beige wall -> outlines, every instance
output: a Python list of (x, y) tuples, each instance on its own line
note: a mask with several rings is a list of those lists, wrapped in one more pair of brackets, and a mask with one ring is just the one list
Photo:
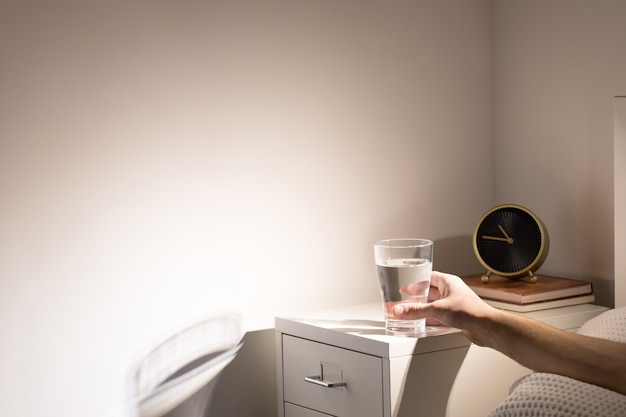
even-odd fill
[[(256, 375), (255, 397), (233, 398), (236, 416), (273, 413), (272, 339), (268, 339), (274, 315), (379, 299), (372, 266), (372, 242), (389, 236), (418, 236), (436, 239), (435, 267), (458, 273), (472, 272), (476, 266), (469, 241), (476, 220), (492, 203), (490, 3), (486, 0), (352, 1), (225, 0), (221, 1), (7, 1), (0, 2), (0, 332), (0, 403), (3, 416), (96, 416), (121, 404), (128, 395), (129, 372), (139, 353), (182, 321), (227, 308), (243, 313), (250, 344), (240, 363), (251, 364), (260, 352), (265, 361), (258, 368), (234, 367), (241, 373), (224, 379), (235, 388)], [(249, 398), (270, 398), (267, 404)]]
[(626, 57), (624, 53), (626, 2), (610, 0), (495, 0), (493, 4), (494, 80), (495, 203), (517, 202), (533, 209), (545, 223), (551, 238), (550, 253), (541, 271), (545, 273), (593, 280), (598, 301), (605, 305), (614, 305), (613, 280), (614, 272), (613, 227), (613, 97), (626, 93)]
[(224, 394), (217, 407), (238, 416), (273, 413), (273, 315), (378, 299), (371, 263), (371, 244), (378, 238), (403, 235), (429, 236), (437, 241), (435, 267), (458, 273), (476, 271), (469, 239), (478, 216), (494, 204), (513, 201), (531, 207), (545, 222), (551, 235), (551, 250), (542, 272), (593, 279), (600, 303), (613, 304), (613, 96), (626, 93), (625, 2), (605, 0), (493, 0), (460, 0), (307, 2), (279, 1), (78, 2), (8, 1), (0, 2), (0, 206), (0, 402), (3, 414), (15, 416), (39, 415), (96, 416), (119, 405), (128, 395), (128, 374), (139, 353), (181, 321), (224, 309), (238, 309), (245, 318), (248, 344), (219, 389), (231, 395), (245, 381), (248, 401)]

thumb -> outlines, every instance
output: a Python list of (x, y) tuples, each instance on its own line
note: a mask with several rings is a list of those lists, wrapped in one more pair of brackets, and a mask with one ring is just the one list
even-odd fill
[(397, 319), (406, 320), (412, 320), (426, 318), (428, 325), (444, 325), (444, 323), (434, 317), (435, 310), (431, 303), (424, 304), (399, 304), (394, 306), (393, 313)]
[(406, 320), (420, 319), (426, 317), (426, 312), (428, 304), (418, 304), (408, 303), (406, 304), (399, 304), (394, 306), (393, 313), (396, 318)]

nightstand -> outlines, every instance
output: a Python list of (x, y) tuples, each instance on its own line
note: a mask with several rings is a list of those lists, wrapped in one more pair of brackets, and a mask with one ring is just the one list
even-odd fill
[(275, 318), (277, 357), (278, 417), (322, 417), (326, 416), (347, 417), (414, 417), (418, 416), (431, 417), (445, 416), (449, 392), (469, 347), (469, 342), (459, 330), (442, 327), (428, 327), (423, 336), (418, 338), (386, 335), (380, 302), (345, 308), (298, 318)]

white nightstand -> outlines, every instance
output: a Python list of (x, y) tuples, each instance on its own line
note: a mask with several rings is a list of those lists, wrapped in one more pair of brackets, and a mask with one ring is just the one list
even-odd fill
[[(470, 344), (459, 330), (442, 327), (428, 327), (424, 337), (417, 338), (390, 336), (385, 333), (380, 302), (307, 315), (300, 318), (276, 318), (278, 417), (322, 417), (326, 416), (347, 417), (445, 417), (452, 386), (460, 388), (455, 379), (466, 357)], [(587, 304), (525, 314), (561, 328), (574, 329), (607, 308)], [(474, 377), (483, 381), (479, 373)], [(476, 381), (473, 388), (481, 388)]]
[(422, 416), (429, 417), (444, 416), (449, 393), (458, 370), (469, 347), (467, 339), (456, 328), (428, 327), (424, 337), (418, 338), (389, 336), (385, 332), (380, 303), (345, 308), (299, 318), (276, 318), (276, 328), (279, 417), (321, 417), (326, 416), (385, 417)]

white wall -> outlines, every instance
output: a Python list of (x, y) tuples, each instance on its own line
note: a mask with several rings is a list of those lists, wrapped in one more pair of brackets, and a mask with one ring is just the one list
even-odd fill
[[(390, 236), (421, 236), (437, 240), (435, 267), (459, 273), (473, 272), (475, 264), (469, 241), (476, 220), (492, 203), (490, 8), (488, 0), (350, 1), (227, 0), (223, 1), (4, 1), (0, 3), (0, 329), (0, 407), (3, 415), (97, 416), (121, 404), (128, 395), (128, 377), (138, 353), (184, 320), (229, 308), (242, 312), (248, 331), (271, 328), (274, 315), (378, 299), (372, 264), (372, 242)], [(274, 360), (266, 338), (262, 338), (266, 360)]]
[(551, 239), (550, 251), (541, 273), (593, 280), (597, 302), (610, 307), (614, 301), (613, 198), (613, 96), (626, 94), (626, 55), (623, 50), (626, 39), (626, 2), (610, 0), (494, 0), (493, 5), (494, 34), (494, 83), (495, 203), (517, 202), (533, 209), (546, 225)]

